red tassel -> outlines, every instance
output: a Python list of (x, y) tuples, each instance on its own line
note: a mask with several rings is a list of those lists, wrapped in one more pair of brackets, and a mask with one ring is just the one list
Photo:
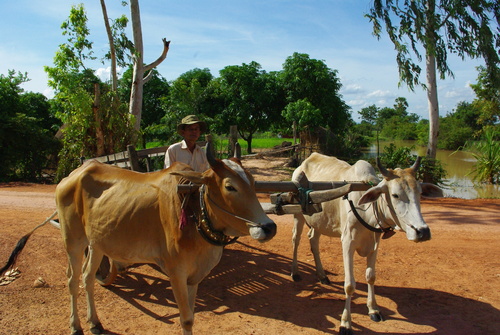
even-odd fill
[(187, 214), (185, 210), (186, 209), (182, 209), (181, 211), (181, 215), (180, 220), (179, 227), (181, 230), (185, 227), (187, 226), (188, 222)]

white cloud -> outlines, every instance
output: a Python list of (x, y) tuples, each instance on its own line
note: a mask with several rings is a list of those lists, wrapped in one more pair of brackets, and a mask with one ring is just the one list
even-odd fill
[(446, 91), (445, 94), (445, 98), (454, 98), (460, 96), (460, 92), (456, 91), (458, 90), (453, 90), (451, 91)]
[(341, 89), (341, 93), (344, 94), (357, 94), (365, 92), (365, 90), (361, 85), (357, 84), (348, 84)]
[(374, 98), (384, 98), (380, 100), (385, 100), (385, 98), (390, 98), (395, 97), (395, 94), (390, 91), (386, 90), (375, 90), (367, 95), (367, 97)]
[(55, 94), (54, 90), (52, 88), (48, 88), (48, 86), (43, 92), (42, 94), (49, 99), (50, 99), (54, 98)]
[(348, 105), (352, 107), (357, 107), (362, 108), (367, 106), (367, 104), (366, 100), (362, 99), (353, 99), (346, 102), (347, 104)]
[[(102, 67), (97, 69), (94, 73), (97, 77), (99, 77), (101, 81), (105, 82), (110, 80), (111, 78), (111, 67), (109, 66), (105, 68)], [(119, 77), (121, 72), (122, 68), (118, 67), (117, 66), (117, 71)]]

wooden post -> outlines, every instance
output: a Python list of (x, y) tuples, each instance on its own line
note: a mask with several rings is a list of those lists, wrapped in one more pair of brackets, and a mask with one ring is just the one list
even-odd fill
[(127, 148), (127, 152), (129, 157), (129, 161), (131, 170), (140, 172), (141, 170), (139, 166), (139, 161), (138, 157), (137, 152), (135, 149), (134, 145), (128, 145)]
[(233, 157), (235, 152), (235, 144), (236, 144), (238, 140), (238, 136), (237, 127), (236, 125), (231, 125), (233, 126), (230, 126), (229, 145), (228, 152), (228, 157)]
[(293, 144), (295, 145), (297, 141), (296, 123), (296, 122), (294, 119), (292, 127), (293, 131)]

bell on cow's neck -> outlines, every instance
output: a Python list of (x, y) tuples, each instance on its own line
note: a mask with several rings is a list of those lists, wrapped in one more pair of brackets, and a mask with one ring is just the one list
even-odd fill
[(382, 238), (383, 239), (387, 239), (393, 236), (396, 232), (392, 229), (388, 230), (386, 230), (383, 235)]

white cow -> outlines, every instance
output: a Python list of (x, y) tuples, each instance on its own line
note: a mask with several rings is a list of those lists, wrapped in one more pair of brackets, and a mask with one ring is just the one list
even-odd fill
[(411, 168), (393, 170), (383, 168), (377, 158), (377, 165), (384, 178), (380, 183), (374, 169), (368, 162), (361, 160), (352, 165), (333, 157), (313, 153), (293, 173), (292, 180), (296, 181), (303, 171), (310, 181), (360, 181), (376, 185), (365, 192), (350, 192), (347, 199), (337, 199), (323, 203), (321, 212), (312, 215), (294, 214), (292, 279), (299, 280), (297, 262), (297, 249), (305, 222), (310, 228), (308, 235), (316, 266), (316, 273), (322, 283), (330, 283), (322, 267), (319, 251), (319, 239), (321, 234), (341, 238), (345, 275), (344, 287), (346, 296), (346, 301), (341, 321), (340, 334), (352, 334), (350, 303), (355, 290), (355, 282), (353, 264), (354, 252), (367, 259), (366, 279), (368, 286), (367, 306), (371, 320), (378, 321), (383, 320), (376, 302), (374, 290), (376, 257), (381, 236), (383, 231), (390, 235), (394, 230), (403, 230), (406, 234), (409, 241), (419, 242), (429, 240), (431, 236), (430, 230), (422, 216), (420, 206), (420, 196), (433, 197), (443, 197), (442, 190), (433, 184), (419, 183), (414, 177), (420, 163), (420, 156)]

